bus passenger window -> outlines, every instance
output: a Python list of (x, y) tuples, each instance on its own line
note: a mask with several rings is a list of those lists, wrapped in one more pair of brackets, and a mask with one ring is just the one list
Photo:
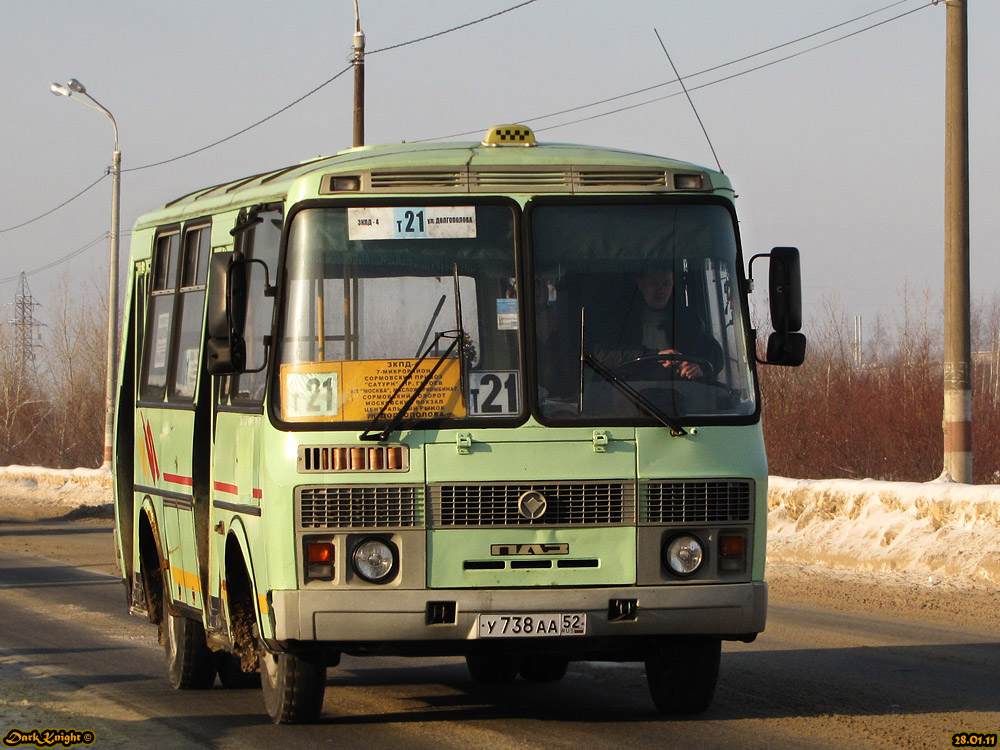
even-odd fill
[(173, 363), (169, 395), (172, 400), (189, 400), (194, 398), (199, 373), (200, 351), (203, 338), (203, 317), (205, 294), (205, 281), (210, 250), (210, 226), (202, 226), (186, 230), (180, 267), (181, 285), (178, 292), (177, 319), (175, 325), (177, 330), (172, 355)]
[(163, 400), (167, 378), (174, 300), (177, 281), (179, 233), (175, 231), (159, 235), (156, 240), (153, 261), (153, 281), (145, 330), (140, 398), (144, 400)]

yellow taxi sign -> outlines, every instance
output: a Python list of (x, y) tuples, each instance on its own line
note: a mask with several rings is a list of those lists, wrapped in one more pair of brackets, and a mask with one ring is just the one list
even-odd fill
[(516, 145), (529, 146), (537, 145), (534, 133), (528, 126), (514, 124), (494, 126), (487, 131), (482, 143), (486, 146)]

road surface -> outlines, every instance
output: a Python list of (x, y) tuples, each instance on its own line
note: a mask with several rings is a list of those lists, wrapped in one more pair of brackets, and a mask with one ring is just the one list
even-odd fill
[(94, 748), (174, 747), (241, 748), (361, 747), (406, 750), (413, 748), (728, 748), (948, 748), (957, 732), (1000, 733), (1000, 631), (976, 628), (960, 618), (952, 625), (804, 606), (783, 601), (780, 584), (774, 584), (767, 630), (754, 644), (725, 644), (717, 698), (708, 713), (692, 719), (667, 721), (654, 712), (640, 664), (577, 663), (560, 683), (486, 686), (471, 682), (462, 659), (344, 658), (340, 666), (330, 670), (322, 720), (311, 726), (273, 726), (265, 715), (259, 690), (172, 691), (165, 678), (163, 655), (151, 625), (126, 613), (124, 589), (115, 574), (109, 522), (0, 523), (0, 733), (46, 727), (94, 732)]

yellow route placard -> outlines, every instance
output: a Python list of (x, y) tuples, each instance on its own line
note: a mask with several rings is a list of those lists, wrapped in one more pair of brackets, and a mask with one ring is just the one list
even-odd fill
[[(280, 375), (282, 420), (294, 422), (315, 421), (370, 421), (381, 411), (406, 375), (416, 363), (416, 359), (395, 359), (304, 363), (281, 366)], [(442, 362), (428, 384), (407, 411), (406, 419), (462, 418), (467, 414), (462, 394), (458, 358), (449, 358)], [(387, 417), (394, 415), (413, 394), (433, 368), (437, 360), (427, 359), (417, 368), (385, 411)]]

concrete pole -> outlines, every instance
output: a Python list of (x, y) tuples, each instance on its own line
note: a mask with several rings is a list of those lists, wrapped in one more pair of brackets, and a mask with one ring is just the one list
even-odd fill
[(365, 138), (364, 131), (364, 94), (365, 36), (362, 30), (357, 0), (355, 0), (355, 15), (356, 25), (353, 39), (354, 53), (353, 57), (354, 77), (354, 104), (353, 127), (353, 147), (363, 146)]
[(120, 224), (120, 203), (121, 153), (118, 147), (116, 127), (116, 145), (113, 153), (112, 174), (112, 195), (109, 269), (108, 336), (106, 371), (105, 414), (105, 432), (103, 458), (103, 468), (111, 469), (113, 457), (113, 445), (118, 345), (118, 313), (117, 308), (118, 294)]
[(970, 316), (968, 97), (967, 0), (948, 0), (946, 4), (947, 24), (945, 115), (945, 316), (944, 402), (943, 419), (944, 470), (957, 482), (972, 483), (973, 469)]

